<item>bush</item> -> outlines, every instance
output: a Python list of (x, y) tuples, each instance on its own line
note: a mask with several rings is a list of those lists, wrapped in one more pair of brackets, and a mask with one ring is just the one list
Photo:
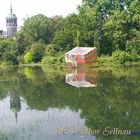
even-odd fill
[(126, 63), (127, 62), (137, 61), (139, 58), (137, 54), (132, 52), (131, 54), (127, 52), (123, 51), (115, 51), (112, 55), (113, 58), (117, 63), (122, 64)]
[(58, 45), (53, 44), (49, 44), (46, 46), (45, 55), (54, 55), (58, 52), (60, 47), (56, 46)]
[(56, 54), (53, 56), (48, 55), (50, 56), (44, 56), (41, 62), (42, 64), (49, 65), (56, 65), (54, 64), (59, 65), (61, 65), (61, 67), (64, 63), (64, 54), (63, 53), (60, 53)]
[(136, 54), (140, 54), (140, 40), (137, 41), (135, 40), (131, 41), (127, 41), (126, 47), (126, 51), (130, 53), (134, 53), (135, 51)]
[(131, 56), (133, 61), (138, 61), (139, 59), (139, 57), (136, 51), (134, 50), (131, 51)]
[(65, 62), (64, 56), (63, 52), (62, 54), (58, 54), (58, 62), (61, 64)]
[(41, 61), (44, 54), (45, 49), (46, 45), (42, 43), (38, 42), (39, 43), (33, 43), (31, 46), (30, 50), (32, 57), (32, 61), (36, 63)]
[(107, 56), (103, 55), (101, 56), (100, 56), (98, 60), (99, 64), (107, 64), (112, 63), (112, 58), (110, 56), (106, 55)]
[(31, 52), (27, 52), (24, 56), (24, 59), (26, 63), (28, 63), (32, 62), (32, 56)]
[(17, 59), (19, 63), (20, 64), (24, 64), (25, 60), (24, 61), (24, 56), (22, 55), (18, 56), (17, 55)]
[(55, 57), (51, 56), (47, 56), (43, 57), (43, 58), (41, 62), (43, 64), (49, 64), (47, 65), (51, 64), (55, 64), (57, 61), (57, 59)]
[(5, 64), (14, 65), (18, 65), (19, 64), (17, 59), (16, 55), (11, 52), (8, 52), (8, 51), (4, 53), (2, 57), (3, 61)]

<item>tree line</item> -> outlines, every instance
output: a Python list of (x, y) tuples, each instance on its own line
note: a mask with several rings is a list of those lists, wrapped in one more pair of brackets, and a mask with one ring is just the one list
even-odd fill
[(76, 46), (87, 46), (91, 47), (93, 46), (97, 47), (99, 56), (106, 55), (113, 56), (114, 59), (119, 61), (123, 63), (125, 61), (138, 61), (140, 50), (140, 0), (104, 0), (83, 0), (81, 6), (78, 6), (78, 13), (73, 13), (64, 18), (65, 17), (59, 16), (55, 16), (50, 18), (45, 16), (41, 14), (30, 17), (25, 20), (24, 25), (20, 29), (16, 36), (15, 41), (11, 38), (3, 39), (5, 38), (0, 38), (0, 63), (16, 64), (23, 63), (37, 63), (42, 62), (43, 64), (50, 63), (63, 63), (63, 58), (64, 52), (69, 50)]

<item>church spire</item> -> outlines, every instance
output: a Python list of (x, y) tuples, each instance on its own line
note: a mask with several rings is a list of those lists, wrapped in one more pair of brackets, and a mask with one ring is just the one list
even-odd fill
[(13, 12), (12, 5), (11, 3), (10, 9), (10, 13), (12, 13)]
[(7, 16), (6, 19), (7, 33), (7, 37), (15, 37), (17, 30), (17, 18), (15, 14), (13, 12), (12, 3), (10, 6), (10, 12)]
[(18, 112), (15, 112), (15, 116), (16, 122), (17, 124), (18, 116)]

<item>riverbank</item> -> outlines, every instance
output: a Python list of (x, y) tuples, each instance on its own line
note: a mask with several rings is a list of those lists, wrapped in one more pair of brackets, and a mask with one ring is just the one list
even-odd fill
[[(18, 65), (13, 65), (16, 66), (44, 66), (42, 65), (52, 67), (64, 68), (65, 66), (64, 56), (63, 58), (62, 56), (58, 58), (56, 57), (51, 56), (47, 56), (44, 60), (39, 63), (21, 63)], [(98, 61), (98, 66), (101, 67), (116, 67), (125, 66), (129, 66), (140, 65), (140, 59), (139, 59), (136, 61), (127, 61), (122, 64), (114, 60), (113, 60), (112, 56), (103, 56), (99, 57), (97, 61)], [(1, 61), (0, 67), (7, 66), (13, 66), (12, 64), (4, 63), (6, 62), (2, 63)]]
[(99, 66), (110, 66), (114, 67), (121, 66), (129, 66), (140, 65), (140, 59), (139, 57), (137, 61), (127, 61), (121, 64), (120, 62), (116, 61), (111, 57), (113, 56), (101, 56), (103, 57), (99, 57), (98, 62)]

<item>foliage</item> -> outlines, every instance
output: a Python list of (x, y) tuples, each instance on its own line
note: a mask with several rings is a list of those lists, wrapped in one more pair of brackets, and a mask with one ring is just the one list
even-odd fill
[(43, 58), (41, 62), (43, 64), (49, 64), (47, 65), (51, 64), (55, 64), (57, 60), (55, 57), (51, 56), (47, 56), (43, 57)]
[(5, 54), (4, 52), (3, 59), (5, 62), (8, 62), (13, 65), (18, 65), (18, 61), (16, 56), (13, 54), (9, 52), (6, 52)]
[(64, 62), (64, 54), (62, 53), (60, 53), (53, 56), (49, 55), (48, 56), (44, 56), (41, 62), (42, 64), (49, 65), (55, 65), (60, 66), (58, 65), (63, 66)]
[(123, 51), (115, 51), (112, 56), (115, 61), (121, 64), (123, 64), (127, 62), (136, 61), (139, 59), (138, 55), (135, 53), (130, 54), (130, 53)]
[(32, 43), (30, 50), (32, 57), (32, 61), (36, 63), (36, 62), (40, 62), (44, 54), (45, 48), (46, 47), (45, 44), (41, 43), (34, 43), (33, 45)]
[(119, 51), (121, 50), (113, 52), (112, 56), (104, 55), (100, 56), (98, 60), (98, 65), (102, 67), (103, 66), (108, 67), (106, 66), (118, 67), (121, 65), (115, 65), (118, 64), (123, 64), (127, 66), (132, 65), (138, 64), (139, 66), (139, 62), (137, 61), (140, 61), (140, 56), (136, 54), (138, 53), (134, 52), (131, 52), (131, 53), (123, 51)]
[(30, 43), (37, 41), (41, 41), (47, 43), (50, 41), (50, 36), (51, 38), (50, 31), (49, 26), (50, 28), (49, 22), (49, 18), (46, 17), (46, 16), (39, 14), (40, 15), (36, 15), (30, 18), (27, 18), (25, 21), (24, 26), (22, 26), (21, 31), (22, 34), (27, 41), (28, 39), (29, 44)]
[(15, 39), (17, 46), (17, 51), (19, 55), (23, 55), (28, 47), (28, 42), (25, 38), (21, 32), (20, 30), (16, 35), (16, 41)]
[(55, 34), (55, 32), (61, 28), (61, 20), (64, 18), (61, 16), (55, 16), (51, 17), (49, 21), (50, 29), (49, 29), (51, 33), (51, 43), (53, 41)]
[(48, 44), (46, 47), (45, 51), (45, 55), (54, 55), (58, 52), (60, 51), (58, 46), (55, 44)]
[(0, 42), (0, 61), (5, 62), (3, 64), (17, 65), (18, 63), (17, 57), (18, 51), (17, 53), (17, 48), (16, 44), (13, 39), (9, 38), (10, 39), (1, 39)]
[(40, 62), (44, 54), (45, 49), (46, 45), (42, 43), (38, 42), (33, 44), (32, 43), (30, 50), (26, 53), (24, 57), (25, 61), (25, 62), (29, 63), (32, 62), (36, 62), (34, 63)]
[(64, 19), (60, 21), (62, 22), (59, 24), (61, 24), (60, 28), (61, 27), (60, 29), (56, 30), (53, 42), (55, 44), (58, 46), (60, 46), (61, 50), (64, 50), (62, 51), (70, 49), (77, 45), (76, 43), (75, 45), (74, 38), (76, 38), (77, 32), (77, 27), (78, 29), (77, 25), (78, 19), (76, 14), (71, 14), (73, 15), (70, 15)]
[[(42, 58), (44, 58), (43, 62), (50, 60), (53, 64), (56, 59), (60, 59), (58, 55), (67, 51), (77, 46), (82, 46), (97, 47), (99, 57), (100, 56), (105, 55), (113, 57), (109, 58), (121, 64), (126, 62), (137, 61), (139, 60), (140, 50), (140, 1), (136, 0), (131, 1), (121, 0), (122, 1), (114, 0), (115, 1), (107, 0), (82, 0), (82, 5), (78, 7), (78, 14), (73, 13), (64, 18), (61, 16), (56, 16), (49, 18), (41, 14), (32, 16), (27, 18), (24, 23), (17, 35), (15, 40), (9, 38), (5, 39), (0, 37), (0, 63), (6, 62), (5, 63), (9, 62), (13, 64), (23, 63), (24, 57), (26, 63), (35, 62), (33, 63), (38, 63), (42, 61)], [(102, 56), (99, 62), (104, 63)], [(119, 55), (118, 50), (121, 50)], [(27, 59), (30, 55), (29, 60)]]
[(114, 65), (114, 63), (112, 57), (105, 55), (103, 55), (99, 57), (98, 62), (99, 66), (106, 65), (106, 66), (111, 65), (115, 66)]
[(128, 46), (134, 42), (134, 46), (135, 46), (138, 48), (136, 49), (137, 51), (139, 46), (137, 45), (140, 40), (139, 35), (140, 23), (139, 21), (140, 17), (140, 13), (138, 9), (140, 8), (140, 4), (139, 1), (134, 0), (129, 3), (129, 5), (125, 5), (128, 7), (123, 10), (118, 9), (113, 12), (113, 15), (110, 16), (107, 21), (103, 26), (103, 28), (105, 31), (105, 35), (109, 42), (111, 42), (113, 48), (111, 49), (114, 51), (118, 49), (125, 51)]
[(27, 52), (24, 57), (25, 62), (28, 63), (32, 62), (32, 56), (31, 52)]
[(135, 52), (135, 53), (140, 55), (140, 40), (130, 40), (132, 41), (127, 41), (126, 47), (126, 51), (130, 53)]

